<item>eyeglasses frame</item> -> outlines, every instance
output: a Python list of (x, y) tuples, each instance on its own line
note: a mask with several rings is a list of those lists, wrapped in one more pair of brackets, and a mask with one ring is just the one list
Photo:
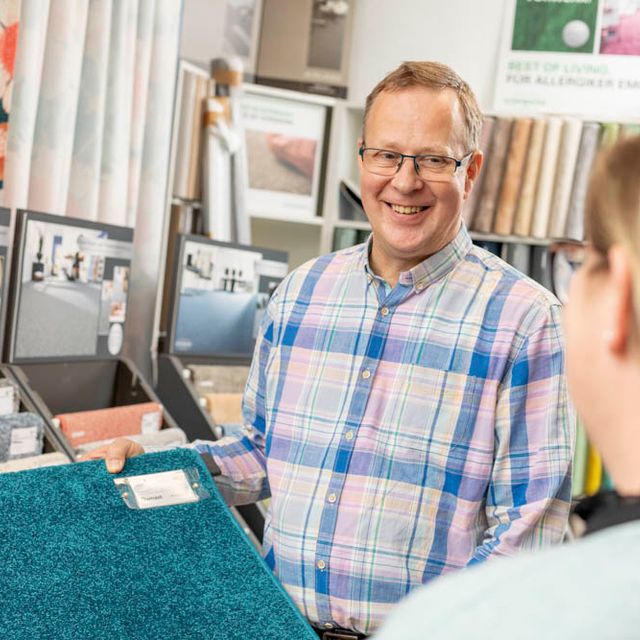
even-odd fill
[[(401, 168), (405, 158), (410, 158), (413, 160), (414, 170), (419, 178), (424, 179), (420, 174), (417, 159), (427, 157), (436, 157), (451, 160), (456, 164), (451, 175), (455, 175), (456, 170), (468, 159), (473, 155), (474, 151), (471, 151), (466, 154), (459, 160), (453, 157), (436, 154), (420, 154), (414, 155), (401, 153), (393, 150), (370, 147), (366, 147), (363, 142), (359, 148), (358, 153), (364, 165), (364, 154), (365, 150), (384, 151), (396, 154), (400, 156), (400, 160), (394, 173), (388, 175), (390, 177), (397, 174)], [(372, 174), (374, 172), (368, 169)], [(375, 174), (378, 175), (386, 175), (384, 174)]]

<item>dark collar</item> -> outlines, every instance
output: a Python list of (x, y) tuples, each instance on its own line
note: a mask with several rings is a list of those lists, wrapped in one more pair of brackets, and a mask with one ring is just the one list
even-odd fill
[(615, 491), (602, 491), (580, 501), (574, 509), (574, 514), (583, 520), (586, 526), (584, 536), (609, 527), (640, 519), (640, 497), (619, 496)]

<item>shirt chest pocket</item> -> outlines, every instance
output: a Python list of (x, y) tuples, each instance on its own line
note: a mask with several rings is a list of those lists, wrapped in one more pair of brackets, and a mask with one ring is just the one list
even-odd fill
[(388, 435), (380, 444), (385, 450), (389, 460), (393, 460), (404, 481), (423, 484), (428, 476), (432, 480), (428, 483), (441, 484), (443, 473), (462, 473), (469, 455), (485, 457), (490, 461), (493, 454), (493, 425), (495, 404), (491, 397), (492, 393), (486, 394), (486, 383), (484, 379), (459, 373), (421, 367), (410, 368), (404, 379), (389, 396), (383, 424)]

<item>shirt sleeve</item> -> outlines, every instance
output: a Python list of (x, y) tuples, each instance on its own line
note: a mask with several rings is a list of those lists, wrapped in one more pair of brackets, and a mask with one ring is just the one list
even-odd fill
[(512, 555), (522, 549), (544, 547), (561, 541), (567, 527), (571, 495), (571, 470), (575, 437), (575, 417), (568, 398), (564, 369), (564, 354), (559, 305), (551, 305), (541, 311), (537, 307), (530, 329), (507, 368), (498, 392), (496, 413), (494, 465), (487, 492), (486, 511), (487, 526), (483, 542), (476, 549), (469, 563), (474, 564), (495, 555)]
[(265, 400), (266, 394), (266, 370), (273, 339), (273, 321), (271, 311), (276, 293), (265, 314), (259, 330), (251, 366), (243, 398), (243, 434), (236, 436), (229, 436), (213, 442), (199, 440), (194, 443), (195, 449), (201, 453), (210, 453), (221, 471), (221, 476), (216, 478), (216, 484), (227, 504), (232, 505), (249, 504), (269, 497), (270, 493), (267, 477), (265, 452), (266, 424)]

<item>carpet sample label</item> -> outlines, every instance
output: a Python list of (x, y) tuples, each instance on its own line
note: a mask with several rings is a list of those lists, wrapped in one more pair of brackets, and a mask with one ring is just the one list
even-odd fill
[(200, 486), (198, 473), (196, 469), (186, 470), (178, 470), (113, 479), (126, 503), (130, 508), (143, 509), (170, 506), (195, 502), (210, 495)]
[(38, 435), (39, 437), (38, 427), (30, 427), (13, 429), (11, 433), (11, 438), (9, 452), (9, 458), (26, 455), (33, 455), (38, 453), (39, 444)]

